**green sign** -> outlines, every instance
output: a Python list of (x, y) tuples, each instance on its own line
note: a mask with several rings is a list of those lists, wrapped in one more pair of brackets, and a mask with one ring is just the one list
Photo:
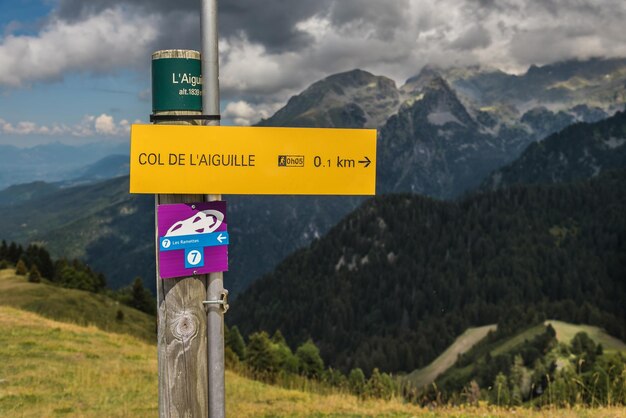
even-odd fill
[(152, 96), (153, 112), (186, 110), (191, 111), (202, 111), (202, 90), (201, 59), (172, 58), (152, 59)]

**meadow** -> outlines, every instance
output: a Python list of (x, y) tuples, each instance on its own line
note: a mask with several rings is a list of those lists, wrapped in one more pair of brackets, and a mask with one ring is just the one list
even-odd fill
[[(61, 322), (45, 318), (37, 314), (6, 306), (0, 306), (0, 382), (0, 416), (7, 417), (153, 417), (158, 414), (156, 346), (129, 335), (106, 332), (95, 327)], [(280, 388), (245, 378), (229, 370), (226, 375), (227, 415), (233, 417), (504, 417), (513, 415), (524, 417), (621, 417), (626, 413), (624, 408), (576, 409), (501, 409), (484, 405), (465, 407), (450, 407), (430, 409), (406, 403), (399, 399), (385, 400), (362, 400), (354, 396), (339, 392), (324, 395)]]

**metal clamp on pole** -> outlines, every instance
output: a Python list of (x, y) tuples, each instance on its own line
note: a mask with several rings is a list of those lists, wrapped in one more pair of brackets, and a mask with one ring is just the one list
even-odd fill
[(228, 290), (224, 289), (223, 290), (220, 294), (220, 299), (218, 300), (212, 300), (202, 301), (203, 305), (221, 305), (221, 306), (223, 313), (227, 312), (229, 308), (228, 301)]

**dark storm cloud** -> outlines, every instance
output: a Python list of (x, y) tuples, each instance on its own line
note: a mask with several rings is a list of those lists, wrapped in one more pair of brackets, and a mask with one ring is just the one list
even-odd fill
[[(279, 52), (301, 48), (310, 43), (311, 39), (307, 34), (297, 29), (296, 24), (328, 8), (329, 0), (301, 0), (297, 1), (281, 0), (229, 0), (218, 3), (219, 13), (220, 36), (226, 37), (243, 35), (252, 42), (261, 44), (270, 52)], [(109, 8), (120, 7), (139, 10), (143, 13), (154, 13), (166, 15), (168, 21), (172, 21), (172, 27), (163, 29), (173, 31), (193, 31), (198, 34), (199, 29), (197, 25), (192, 28), (180, 26), (177, 15), (188, 14), (199, 16), (201, 0), (181, 0), (177, 1), (163, 0), (61, 0), (57, 13), (60, 18), (68, 20), (80, 20)]]
[[(221, 79), (224, 91), (244, 95), (273, 94), (276, 102), (329, 74), (358, 67), (401, 80), (413, 75), (424, 65), (459, 66), (477, 63), (514, 71), (524, 71), (530, 64), (546, 64), (560, 60), (596, 56), (626, 56), (622, 27), (626, 16), (626, 2), (622, 0), (221, 0), (219, 4), (221, 47)], [(8, 36), (0, 44), (0, 83), (17, 85), (26, 81), (59, 79), (71, 71), (102, 73), (121, 68), (135, 68), (146, 74), (151, 52), (158, 49), (183, 48), (200, 49), (199, 0), (56, 0), (57, 6), (42, 30), (36, 37)], [(39, 64), (45, 61), (37, 54), (46, 50), (70, 51), (60, 56), (57, 67)], [(84, 49), (96, 58), (83, 63)]]
[(491, 43), (491, 37), (488, 31), (484, 28), (478, 25), (470, 28), (450, 44), (451, 47), (456, 50), (473, 50), (479, 48), (487, 48)]
[(392, 40), (396, 32), (403, 29), (408, 23), (408, 18), (407, 11), (410, 5), (408, 0), (383, 1), (377, 0), (340, 0), (335, 2), (331, 5), (329, 18), (332, 24), (337, 27), (342, 28), (368, 29), (372, 31), (377, 38), (384, 40)]

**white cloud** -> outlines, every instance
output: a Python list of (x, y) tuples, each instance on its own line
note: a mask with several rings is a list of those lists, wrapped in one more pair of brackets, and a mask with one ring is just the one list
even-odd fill
[(117, 127), (112, 116), (104, 114), (99, 115), (101, 116), (96, 117), (94, 121), (94, 125), (96, 133), (100, 134), (109, 135), (114, 135), (117, 131)]
[(39, 81), (62, 79), (66, 72), (78, 72), (101, 73), (135, 66), (145, 58), (149, 45), (154, 42), (158, 35), (159, 18), (155, 15), (140, 15), (130, 16), (120, 8), (106, 10), (99, 14), (81, 21), (67, 22), (56, 19), (51, 20), (37, 36), (9, 34), (0, 40), (0, 85), (16, 87)]
[(42, 134), (47, 134), (50, 130), (50, 128), (37, 126), (35, 123), (28, 121), (20, 121), (14, 125), (0, 118), (0, 131), (6, 134), (19, 135)]
[[(112, 116), (103, 113), (98, 116), (88, 115), (84, 116), (80, 122), (70, 126), (64, 124), (54, 123), (50, 125), (40, 125), (31, 121), (21, 121), (12, 123), (0, 118), (0, 134), (23, 136), (31, 135), (54, 136), (91, 137), (96, 136), (127, 136), (130, 131), (130, 122), (124, 119), (117, 124)], [(142, 123), (138, 120), (133, 123)]]
[(279, 103), (267, 105), (268, 104), (261, 104), (253, 105), (245, 101), (229, 102), (222, 115), (225, 119), (230, 119), (235, 125), (246, 126), (256, 123), (263, 118), (267, 118), (273, 114), (280, 107)]

